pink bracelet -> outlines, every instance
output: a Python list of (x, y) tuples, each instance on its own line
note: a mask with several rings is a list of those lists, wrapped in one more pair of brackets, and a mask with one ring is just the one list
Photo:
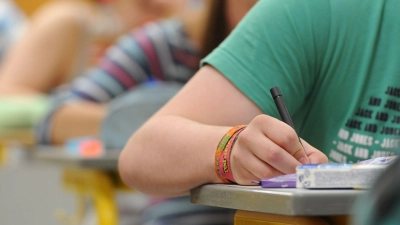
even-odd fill
[(236, 141), (237, 137), (237, 136), (246, 126), (242, 125), (241, 126), (237, 126), (232, 128), (224, 135), (219, 144), (216, 151), (215, 156), (215, 170), (218, 176), (221, 180), (222, 182), (228, 184), (233, 182), (230, 181), (234, 181), (232, 173), (230, 167), (230, 153), (234, 143)]

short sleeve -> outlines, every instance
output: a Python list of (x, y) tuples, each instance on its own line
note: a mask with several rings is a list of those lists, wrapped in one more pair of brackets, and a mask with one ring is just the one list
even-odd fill
[(269, 93), (270, 88), (277, 85), (288, 98), (288, 105), (291, 112), (297, 111), (307, 95), (307, 91), (312, 89), (313, 81), (319, 69), (320, 63), (324, 55), (326, 43), (324, 38), (329, 32), (329, 7), (326, 1), (264, 0), (258, 2), (223, 43), (202, 61), (202, 65), (209, 64), (216, 68), (248, 97), (260, 107), (264, 113), (270, 113), (274, 106)]

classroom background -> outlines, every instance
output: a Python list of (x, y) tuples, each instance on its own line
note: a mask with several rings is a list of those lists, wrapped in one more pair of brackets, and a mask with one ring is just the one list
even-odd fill
[[(59, 146), (37, 146), (34, 134), (34, 125), (49, 107), (48, 94), (57, 86), (72, 80), (71, 73), (77, 74), (94, 65), (109, 46), (123, 33), (152, 19), (170, 17), (174, 15), (173, 11), (164, 10), (144, 17), (139, 24), (129, 20), (130, 13), (126, 4), (136, 2), (145, 4), (148, 0), (0, 0), (0, 225), (18, 225), (22, 224), (39, 225), (96, 225), (138, 225), (139, 216), (150, 203), (156, 200), (127, 188), (119, 178), (117, 170), (118, 151), (109, 151), (105, 152), (101, 142), (97, 138), (86, 137), (70, 140)], [(52, 72), (61, 76), (47, 85), (40, 86), (42, 94), (37, 94), (28, 101), (13, 95), (12, 90), (2, 84), (2, 66), (9, 50), (31, 25), (33, 17), (44, 7), (59, 1), (68, 2), (80, 2), (91, 6), (96, 5), (101, 12), (86, 30), (94, 33), (93, 43), (89, 43), (85, 32), (78, 45), (82, 47), (82, 51), (76, 51), (70, 62), (72, 68), (67, 68), (64, 76), (60, 75), (56, 69)], [(151, 91), (143, 93), (158, 100), (150, 109), (144, 108), (143, 112), (156, 110), (159, 105), (164, 103), (179, 90), (182, 86), (157, 86), (163, 93), (163, 98), (159, 98), (159, 93), (151, 92), (152, 85), (158, 85), (152, 80), (146, 81), (145, 91), (149, 86)], [(119, 143), (128, 138), (112, 129), (127, 128), (123, 121), (107, 120), (115, 126), (108, 132), (110, 143), (120, 137)], [(188, 54), (180, 57), (193, 62), (197, 69), (198, 63), (193, 55)], [(88, 18), (78, 10), (74, 18), (83, 21)], [(203, 0), (188, 0), (194, 9)], [(253, 218), (242, 210), (242, 218), (249, 219)], [(221, 30), (222, 35), (215, 43), (222, 40), (227, 30)], [(248, 204), (254, 208), (253, 202), (243, 195)], [(117, 10), (122, 10), (125, 14), (119, 18)], [(341, 224), (346, 218), (340, 217), (336, 224)], [(221, 196), (232, 194), (223, 189)], [(124, 3), (118, 6), (112, 5), (118, 1)], [(50, 44), (43, 47), (50, 49), (55, 46)], [(245, 193), (250, 192), (245, 188), (241, 187)], [(202, 189), (197, 189), (197, 193), (202, 193)], [(351, 193), (351, 198), (359, 193)], [(21, 67), (28, 71), (34, 69)], [(37, 58), (42, 56), (39, 50)], [(118, 119), (119, 111), (115, 111)], [(26, 80), (36, 80), (31, 77)], [(227, 208), (225, 204), (220, 208)], [(125, 102), (121, 101), (119, 106)], [(86, 53), (90, 52), (90, 57)]]
[[(91, 170), (86, 177), (87, 171), (72, 173), (72, 185), (65, 184), (65, 178), (69, 173), (65, 165), (38, 159), (34, 152), (40, 147), (35, 145), (33, 126), (43, 108), (43, 104), (48, 100), (40, 96), (31, 101), (8, 95), (6, 87), (0, 85), (0, 119), (0, 225), (18, 225), (22, 224), (39, 225), (50, 225), (63, 224), (67, 225), (80, 224), (115, 224), (135, 224), (135, 212), (126, 212), (125, 220), (130, 222), (123, 223), (117, 214), (124, 213), (124, 205), (118, 205), (118, 211), (104, 219), (96, 213), (98, 205), (105, 211), (116, 208), (114, 204), (104, 200), (97, 205), (93, 201), (93, 195), (103, 197), (98, 191), (99, 187), (93, 189), (85, 187), (80, 180), (73, 180), (75, 175), (85, 174), (84, 180), (91, 179)], [(141, 4), (146, 1), (120, 1), (120, 5), (114, 6), (117, 1), (99, 0), (0, 0), (0, 66), (10, 49), (31, 25), (33, 16), (40, 17), (37, 13), (45, 7), (52, 8), (51, 4), (58, 1), (67, 3), (76, 2), (82, 2), (88, 5), (95, 5), (101, 12), (102, 17), (96, 18), (96, 22), (88, 30), (96, 32), (95, 48), (91, 49), (93, 54), (91, 59), (83, 59), (86, 55), (82, 54), (78, 55), (77, 61), (84, 61), (88, 65), (81, 66), (73, 72), (79, 73), (87, 66), (93, 65), (97, 59), (103, 54), (105, 49), (120, 35), (124, 29), (128, 29), (128, 18), (120, 18), (116, 21), (117, 10), (125, 11), (129, 16), (129, 10), (123, 9), (131, 4)], [(123, 198), (135, 203), (129, 205), (129, 210), (146, 205), (148, 200), (146, 196), (139, 194), (131, 194), (129, 190), (125, 197), (123, 193), (119, 195)], [(100, 148), (98, 140), (89, 140), (90, 149), (98, 152)], [(109, 174), (100, 173), (105, 176), (106, 181), (102, 181), (101, 185), (110, 184)], [(76, 17), (79, 18), (83, 16), (80, 11), (76, 9)], [(117, 158), (115, 154), (111, 161), (115, 167)], [(125, 28), (118, 23), (125, 19)], [(163, 18), (173, 14), (168, 12), (162, 15)], [(86, 45), (88, 41), (83, 39), (81, 45)], [(77, 150), (76, 146), (70, 146), (73, 151)], [(43, 10), (47, 16), (52, 14)], [(46, 48), (55, 47), (50, 44)], [(40, 52), (37, 57), (41, 57)]]
[[(73, 214), (75, 203), (74, 195), (65, 191), (60, 185), (61, 169), (56, 166), (36, 162), (26, 150), (18, 144), (15, 143), (10, 145), (2, 154), (2, 162), (0, 168), (0, 223), (5, 225), (8, 224), (30, 224), (34, 225), (53, 224), (60, 224), (63, 223), (56, 218), (63, 218), (56, 215), (58, 210), (58, 215), (69, 214)], [(50, 0), (16, 0), (14, 2), (21, 11), (16, 11), (19, 13), (17, 17), (9, 17), (14, 26), (18, 26), (23, 20), (27, 20), (36, 10)], [(4, 1), (0, 5), (0, 10), (2, 23), (0, 35), (0, 43), (6, 45), (6, 39), (4, 31), (6, 24), (5, 20), (7, 16), (14, 15), (9, 9)]]
[(76, 201), (74, 194), (64, 189), (61, 184), (61, 179), (62, 169), (56, 166), (37, 162), (22, 149), (16, 148), (8, 151), (9, 155), (7, 159), (7, 164), (2, 166), (0, 170), (0, 223), (6, 225), (17, 224), (30, 224), (34, 225), (53, 224), (63, 224), (58, 218), (62, 218), (63, 213), (70, 216), (74, 213)]

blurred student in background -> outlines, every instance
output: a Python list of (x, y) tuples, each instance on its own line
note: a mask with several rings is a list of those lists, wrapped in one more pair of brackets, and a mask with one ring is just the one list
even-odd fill
[(97, 66), (89, 70), (82, 76), (74, 80), (69, 87), (58, 92), (55, 96), (56, 102), (38, 128), (39, 142), (49, 144), (61, 144), (71, 138), (83, 136), (98, 136), (99, 130), (107, 109), (107, 102), (120, 95), (139, 84), (149, 80), (153, 80), (185, 82), (190, 79), (198, 68), (200, 58), (206, 55), (224, 39), (255, 2), (255, 0), (237, 1), (230, 0), (222, 1), (205, 1), (208, 5), (205, 11), (199, 5), (203, 1), (195, 0), (178, 0), (172, 1), (175, 7), (176, 17), (171, 19), (152, 22), (130, 32), (119, 39), (116, 44), (109, 48)]
[[(237, 1), (233, 0), (214, 0), (210, 1), (194, 0), (176, 0), (169, 2), (174, 5), (176, 14), (174, 18), (147, 23), (142, 27), (135, 29), (118, 39), (116, 43), (108, 49), (104, 57), (100, 60), (99, 64), (71, 82), (68, 86), (59, 89), (54, 96), (54, 104), (39, 125), (37, 131), (39, 142), (46, 144), (62, 144), (72, 138), (84, 136), (98, 136), (102, 122), (106, 114), (109, 103), (117, 97), (126, 93), (138, 85), (152, 80), (165, 81), (171, 81), (183, 83), (187, 82), (199, 68), (200, 59), (208, 54), (224, 40), (250, 8), (255, 4), (256, 0)], [(189, 203), (189, 199), (185, 197), (160, 201), (147, 208), (143, 215), (143, 221), (147, 224), (156, 224), (161, 221), (167, 224), (231, 224), (233, 219), (233, 210), (197, 206)], [(129, 125), (129, 118), (125, 118)]]
[(85, 69), (96, 64), (98, 60), (104, 53), (105, 49), (115, 41), (118, 36), (146, 22), (167, 16), (173, 12), (165, 1), (153, 0), (121, 0), (99, 1), (61, 0), (52, 0), (37, 9), (30, 18), (24, 17), (25, 21), (17, 22), (21, 12), (12, 1), (1, 1), (0, 6), (2, 21), (0, 25), (3, 30), (1, 38), (1, 52), (7, 51), (0, 63), (0, 129), (26, 128), (30, 130), (50, 105), (47, 95), (60, 85), (67, 83), (75, 77), (83, 73)]
[(58, 86), (69, 81), (75, 76), (81, 73), (89, 65), (94, 63), (97, 57), (102, 54), (103, 48), (111, 43), (120, 35), (130, 29), (150, 20), (161, 17), (164, 12), (159, 5), (154, 5), (152, 1), (136, 0), (97, 1), (91, 2), (74, 0), (54, 0), (39, 8), (29, 20), (26, 31), (21, 34), (19, 40), (11, 46), (0, 67), (0, 95), (25, 94), (43, 94), (48, 93)]

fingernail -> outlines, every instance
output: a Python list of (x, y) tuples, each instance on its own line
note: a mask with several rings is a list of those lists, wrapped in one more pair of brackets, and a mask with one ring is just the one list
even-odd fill
[(299, 162), (302, 164), (309, 164), (309, 160), (305, 157), (303, 157), (299, 159)]

